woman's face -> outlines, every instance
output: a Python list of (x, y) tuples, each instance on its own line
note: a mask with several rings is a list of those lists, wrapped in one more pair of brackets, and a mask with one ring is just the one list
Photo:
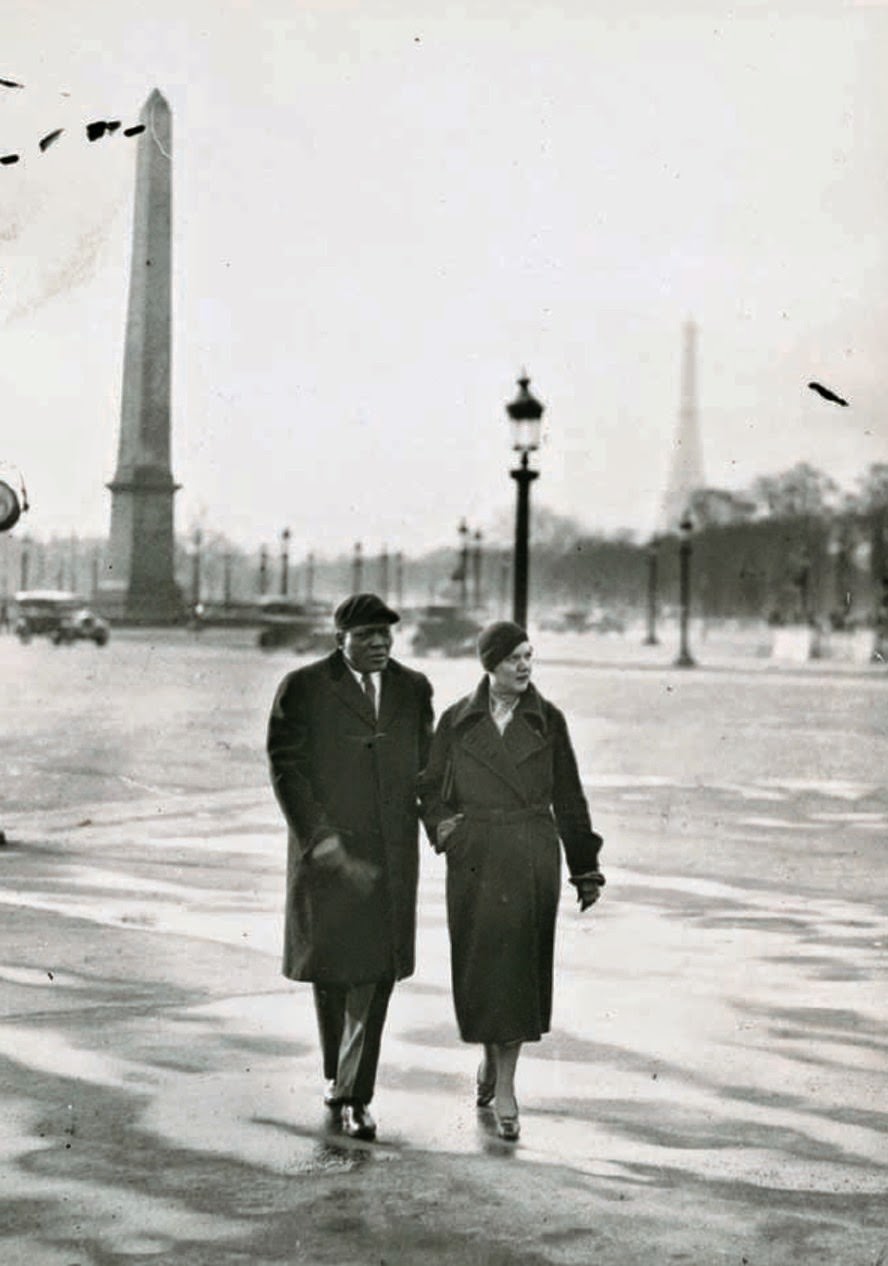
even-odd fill
[(531, 680), (533, 651), (529, 641), (525, 641), (520, 644), (489, 674), (493, 689), (500, 694), (519, 694), (526, 690)]

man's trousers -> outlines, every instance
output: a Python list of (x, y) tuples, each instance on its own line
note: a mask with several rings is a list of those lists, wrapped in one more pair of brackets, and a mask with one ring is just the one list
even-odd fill
[(321, 1041), (325, 1079), (336, 1083), (332, 1092), (337, 1099), (369, 1104), (373, 1098), (383, 1029), (394, 981), (388, 980), (352, 986), (312, 985)]

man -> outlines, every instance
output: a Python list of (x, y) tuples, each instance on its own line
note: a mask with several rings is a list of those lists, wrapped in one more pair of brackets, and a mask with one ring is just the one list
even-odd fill
[(391, 660), (392, 626), (401, 618), (374, 594), (362, 593), (347, 598), (334, 612), (337, 648), (330, 656), (290, 673), (278, 687), (269, 722), (268, 746), (272, 783), (289, 828), (285, 937), (283, 972), (289, 979), (313, 982), (327, 1087), (323, 1098), (349, 1136), (373, 1140), (377, 1129), (369, 1108), (374, 1089), (383, 1027), (393, 984), (413, 973), (418, 852), (417, 778), (427, 759), (433, 722), (432, 688), (425, 676)]

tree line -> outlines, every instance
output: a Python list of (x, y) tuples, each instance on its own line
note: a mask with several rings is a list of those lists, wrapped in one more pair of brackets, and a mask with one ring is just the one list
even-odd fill
[[(852, 492), (842, 491), (829, 475), (804, 462), (784, 472), (761, 476), (745, 491), (703, 488), (690, 498), (693, 606), (696, 613), (713, 619), (767, 620), (773, 623), (827, 621), (838, 628), (870, 623), (888, 608), (888, 462), (870, 465)], [(222, 533), (206, 529), (176, 539), (175, 572), (187, 608), (197, 599), (214, 608), (244, 609), (275, 595), (330, 606), (357, 583), (409, 608), (432, 603), (464, 604), (494, 616), (509, 613), (511, 588), (511, 514), (505, 511), (483, 538), (476, 533), (422, 554), (364, 549), (358, 564), (354, 551), (332, 557), (285, 555), (281, 542), (254, 550), (239, 548)], [(675, 529), (643, 540), (630, 530), (611, 533), (592, 532), (577, 520), (537, 504), (532, 511), (531, 606), (534, 616), (566, 607), (636, 619), (646, 611), (651, 568), (656, 567), (658, 606), (666, 614), (678, 603), (679, 535)], [(102, 575), (105, 541), (68, 536), (43, 542), (14, 536), (3, 541), (4, 593), (23, 587), (71, 588), (90, 596)]]

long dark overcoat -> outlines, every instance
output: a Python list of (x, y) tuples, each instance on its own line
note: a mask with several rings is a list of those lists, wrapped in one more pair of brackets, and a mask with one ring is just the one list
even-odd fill
[(429, 763), (421, 781), (422, 814), (432, 840), (440, 821), (458, 812), (466, 815), (446, 842), (448, 920), (454, 1002), (461, 1037), (467, 1042), (535, 1041), (550, 1028), (554, 941), (561, 875), (560, 836), (572, 876), (595, 870), (602, 837), (593, 831), (564, 715), (529, 685), (502, 736), (490, 716), (488, 678), (484, 678), (475, 692), (444, 712), (433, 740)]
[[(287, 821), (289, 832), (283, 973), (291, 979), (327, 984), (355, 984), (410, 975), (414, 968), (415, 917), (418, 870), (418, 820), (417, 777), (427, 759), (433, 720), (430, 683), (424, 676), (391, 659), (383, 673), (378, 720), (339, 650), (329, 657), (289, 673), (277, 691), (268, 725), (268, 753), (274, 790)], [(378, 868), (371, 892), (365, 894), (311, 861), (310, 848), (331, 831), (339, 834), (349, 855)]]

